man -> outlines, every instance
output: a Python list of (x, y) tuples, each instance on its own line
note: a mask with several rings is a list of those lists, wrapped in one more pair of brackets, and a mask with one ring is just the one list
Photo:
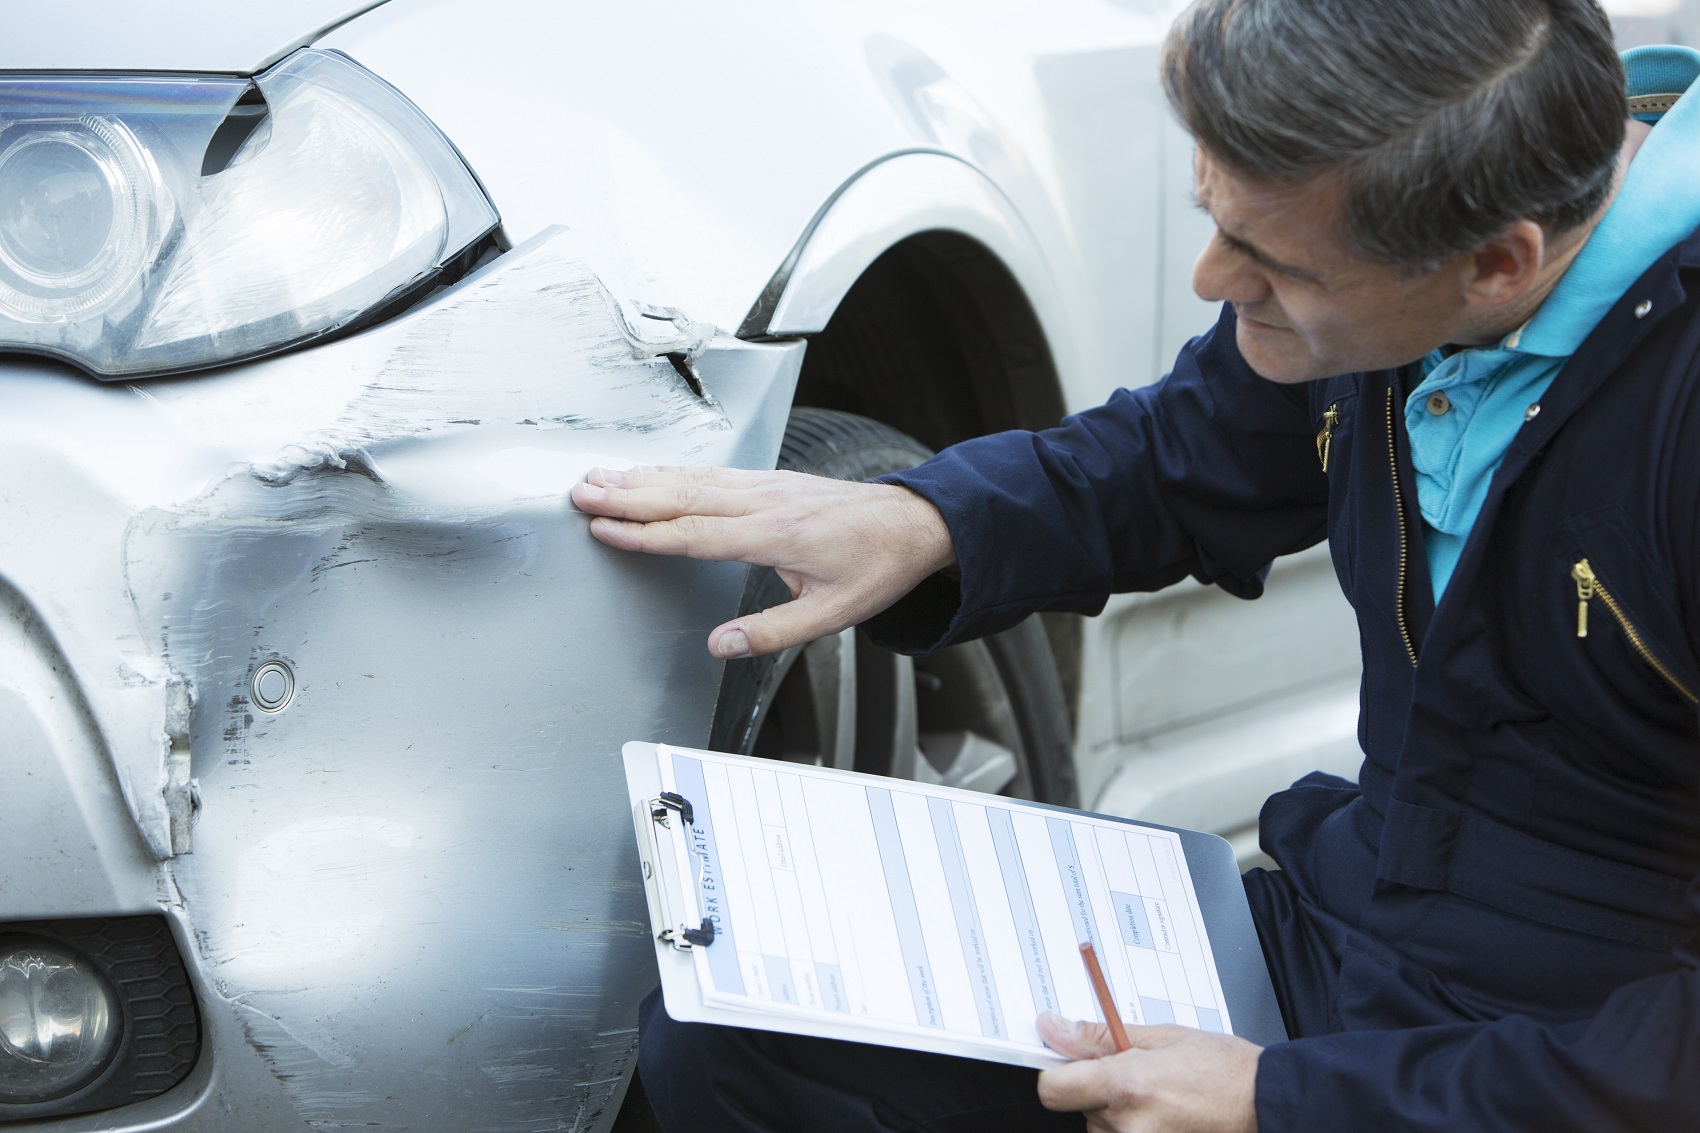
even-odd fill
[(1700, 1128), (1700, 322), (1690, 291), (1700, 274), (1700, 94), (1677, 99), (1700, 71), (1700, 55), (1669, 48), (1631, 54), (1627, 88), (1604, 15), (1588, 0), (1198, 0), (1173, 29), (1161, 64), (1169, 99), (1198, 142), (1197, 196), (1219, 229), (1194, 272), (1198, 294), (1226, 304), (1217, 327), (1185, 348), (1167, 379), (1040, 432), (971, 440), (912, 471), (868, 486), (752, 472), (664, 470), (593, 474), (573, 495), (612, 546), (776, 565), (796, 601), (717, 628), (709, 644), (723, 658), (770, 651), (866, 620), (887, 642), (918, 650), (997, 630), (1038, 608), (1096, 612), (1110, 591), (1159, 588), (1188, 575), (1255, 598), (1271, 559), (1327, 538), (1364, 642), (1360, 783), (1311, 775), (1265, 805), (1260, 836), (1281, 872), (1248, 874), (1246, 888), (1292, 1041), (1268, 1048), (1178, 1028), (1141, 1029), (1134, 1050), (1117, 1056), (1095, 1029), (1044, 1019), (1048, 1042), (1080, 1060), (1039, 1076), (952, 1059), (670, 1022), (652, 999), (646, 1008), (642, 1075), (665, 1125), (679, 1129), (1079, 1129), (1157, 1130), (1671, 1130)]

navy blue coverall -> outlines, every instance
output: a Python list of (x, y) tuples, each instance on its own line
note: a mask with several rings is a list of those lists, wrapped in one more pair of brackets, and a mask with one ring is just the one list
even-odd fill
[[(1410, 371), (1363, 372), (1290, 387), (1256, 377), (1236, 350), (1232, 312), (1183, 351), (1169, 377), (1039, 433), (1011, 432), (967, 442), (894, 479), (929, 498), (949, 522), (961, 581), (935, 576), (869, 626), (888, 644), (917, 652), (1000, 630), (1036, 610), (1098, 611), (1111, 592), (1157, 589), (1189, 576), (1254, 599), (1274, 558), (1328, 539), (1339, 579), (1358, 616), (1364, 663), (1359, 783), (1313, 774), (1266, 803), (1261, 841), (1282, 872), (1247, 875), (1248, 891), (1292, 1041), (1264, 1050), (1256, 1090), (1259, 1130), (1585, 1131), (1700, 1130), (1700, 402), (1700, 233), (1668, 252), (1621, 299), (1569, 362), (1513, 441), (1438, 609), (1428, 580), (1402, 412)], [(642, 1077), (669, 1129), (1079, 1129), (1079, 1118), (1043, 1114), (1032, 1097), (1032, 1073), (898, 1051), (670, 1023), (652, 1000), (646, 1007)], [(1324, 474), (1317, 440), (1336, 412)], [(1578, 636), (1580, 603), (1588, 604), (1588, 635)]]

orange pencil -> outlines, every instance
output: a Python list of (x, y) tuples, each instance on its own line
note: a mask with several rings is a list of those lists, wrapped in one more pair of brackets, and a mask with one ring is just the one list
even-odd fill
[(1131, 1045), (1093, 946), (1089, 941), (1078, 946), (1117, 1052), (1131, 1050)]

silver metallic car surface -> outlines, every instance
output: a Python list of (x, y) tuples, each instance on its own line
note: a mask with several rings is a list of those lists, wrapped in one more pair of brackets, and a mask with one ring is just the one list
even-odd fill
[[(974, 5), (651, 2), (640, 9), (521, 0), (292, 0), (263, 4), (66, 0), (9, 11), (0, 47), (0, 632), (0, 1118), (56, 1130), (608, 1130), (636, 1053), (634, 1006), (654, 977), (617, 753), (629, 738), (707, 743), (723, 678), (703, 638), (740, 605), (743, 567), (621, 555), (590, 540), (565, 491), (593, 465), (696, 462), (773, 467), (794, 405), (859, 413), (939, 446), (988, 429), (1037, 426), (1157, 376), (1178, 345), (1213, 318), (1186, 285), (1208, 224), (1188, 204), (1191, 146), (1163, 109), (1154, 63), (1177, 0), (986, 0)], [(1321, 549), (1277, 565), (1269, 596), (1250, 607), (1198, 586), (1115, 600), (1099, 619), (1046, 622), (1076, 726), (1070, 774), (1083, 806), (1224, 832), (1250, 860), (1261, 799), (1310, 768), (1356, 772), (1356, 638)], [(285, 113), (295, 89), (355, 114), (393, 173), (410, 209), (467, 211), (431, 243), (370, 252), (353, 291), (324, 283), (364, 232), (354, 165), (306, 166), (325, 121)], [(116, 265), (85, 294), (58, 224)], [(792, 663), (847, 673), (851, 637)], [(1646, 0), (1628, 15), (1662, 28), (1686, 12)], [(956, 746), (994, 763), (1008, 751), (969, 729)], [(86, 212), (85, 165), (113, 191)], [(906, 766), (924, 770), (911, 711)]]

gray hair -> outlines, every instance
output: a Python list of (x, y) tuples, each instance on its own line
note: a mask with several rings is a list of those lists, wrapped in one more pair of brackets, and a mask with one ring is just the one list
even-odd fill
[(1275, 182), (1301, 182), (1326, 174), (1340, 177), (1346, 236), (1362, 253), (1381, 261), (1423, 270), (1491, 240), (1519, 219), (1533, 219), (1558, 234), (1597, 213), (1609, 191), (1627, 113), (1624, 75), (1607, 18), (1593, 0), (1198, 0), (1177, 19), (1162, 53), (1162, 78), (1171, 105), (1208, 156), (1243, 176)]

